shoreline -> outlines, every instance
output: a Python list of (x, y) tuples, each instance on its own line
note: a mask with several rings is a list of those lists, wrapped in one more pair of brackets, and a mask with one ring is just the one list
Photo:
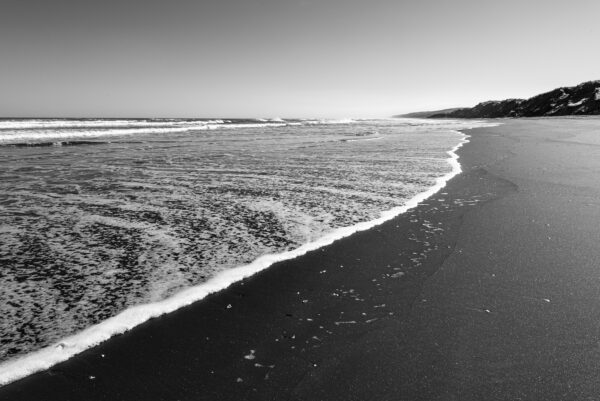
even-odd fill
[(316, 240), (304, 244), (293, 250), (261, 256), (250, 263), (222, 271), (204, 283), (185, 289), (162, 301), (130, 307), (112, 317), (48, 346), (20, 357), (0, 363), (0, 387), (4, 386), (38, 372), (46, 370), (110, 339), (131, 330), (147, 321), (173, 312), (226, 289), (235, 283), (250, 277), (280, 262), (297, 258), (359, 232), (371, 229), (406, 212), (415, 207), (444, 188), (447, 182), (462, 171), (456, 152), (468, 141), (469, 136), (459, 131), (449, 129), (448, 131), (462, 136), (459, 143), (447, 152), (448, 156), (447, 161), (451, 168), (450, 172), (436, 179), (433, 186), (409, 199), (404, 205), (380, 212), (380, 218), (359, 223), (352, 226), (339, 228)]
[(8, 400), (148, 400), (181, 399), (208, 400), (343, 400), (386, 399), (433, 400), (594, 399), (600, 390), (600, 331), (600, 277), (597, 273), (597, 216), (600, 212), (600, 137), (600, 119), (510, 120), (500, 127), (467, 130), (471, 141), (458, 151), (464, 172), (449, 180), (446, 187), (416, 207), (370, 230), (362, 231), (294, 259), (282, 261), (199, 302), (147, 322), (51, 368), (0, 388), (0, 398)]

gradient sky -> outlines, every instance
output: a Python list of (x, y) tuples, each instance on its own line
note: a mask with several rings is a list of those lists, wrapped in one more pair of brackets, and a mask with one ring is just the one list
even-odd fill
[(411, 111), (473, 105), (482, 100), (529, 96), (561, 86), (573, 85), (600, 77), (600, 1), (596, 0), (233, 0), (176, 1), (136, 0), (0, 0), (0, 116), (145, 117), (337, 117), (384, 116)]

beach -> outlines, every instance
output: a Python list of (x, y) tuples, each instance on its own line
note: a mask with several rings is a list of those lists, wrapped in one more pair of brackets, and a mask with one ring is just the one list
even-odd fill
[(464, 130), (471, 140), (458, 151), (463, 172), (448, 182), (447, 186), (415, 208), (367, 231), (359, 232), (297, 258), (284, 261), (185, 308), (147, 322), (65, 362), (0, 388), (0, 400), (513, 400), (585, 400), (597, 398), (600, 375), (600, 295), (598, 216), (600, 212), (600, 118), (554, 118), (501, 120), (501, 126)]

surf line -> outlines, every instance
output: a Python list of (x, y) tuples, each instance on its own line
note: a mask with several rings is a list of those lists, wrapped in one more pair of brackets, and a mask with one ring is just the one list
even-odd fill
[(108, 319), (87, 328), (54, 344), (15, 359), (6, 361), (0, 365), (0, 387), (39, 371), (45, 370), (107, 340), (116, 335), (121, 334), (147, 321), (189, 305), (204, 298), (208, 295), (225, 289), (234, 283), (249, 277), (280, 261), (292, 259), (331, 244), (335, 241), (351, 235), (357, 232), (370, 229), (414, 208), (443, 188), (450, 179), (462, 172), (456, 151), (468, 141), (469, 136), (459, 131), (448, 130), (448, 132), (461, 135), (459, 143), (447, 153), (449, 157), (445, 160), (451, 165), (451, 172), (437, 178), (433, 186), (409, 199), (405, 204), (380, 213), (380, 218), (359, 223), (355, 225), (336, 229), (317, 240), (305, 244), (295, 249), (281, 253), (264, 255), (258, 258), (249, 264), (222, 271), (206, 282), (183, 290), (173, 296), (161, 301), (133, 306)]

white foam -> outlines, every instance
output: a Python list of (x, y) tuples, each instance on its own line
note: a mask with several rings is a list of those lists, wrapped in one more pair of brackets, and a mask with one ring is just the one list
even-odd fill
[(345, 119), (333, 120), (319, 120), (319, 123), (322, 124), (351, 124), (356, 122), (358, 120), (354, 119), (346, 118)]
[[(36, 372), (47, 369), (107, 340), (115, 335), (123, 333), (151, 319), (171, 312), (200, 300), (210, 294), (223, 290), (232, 284), (257, 273), (280, 261), (294, 258), (328, 245), (335, 241), (360, 231), (364, 231), (381, 224), (411, 209), (443, 188), (450, 179), (462, 171), (456, 152), (467, 140), (469, 136), (457, 131), (452, 131), (462, 136), (460, 143), (448, 152), (449, 157), (447, 161), (452, 169), (449, 173), (436, 179), (435, 185), (412, 198), (404, 205), (382, 212), (377, 219), (359, 223), (353, 226), (336, 229), (317, 240), (305, 244), (293, 250), (280, 253), (261, 256), (252, 263), (223, 271), (204, 283), (184, 290), (171, 297), (161, 301), (132, 307), (96, 325), (90, 327), (57, 343), (13, 360), (0, 364), (0, 386), (24, 377)], [(485, 124), (486, 127), (498, 124)], [(474, 123), (471, 127), (478, 126)]]
[[(303, 125), (298, 122), (287, 122), (278, 118), (269, 120), (259, 119), (257, 123), (227, 123), (222, 120), (196, 121), (192, 122), (183, 121), (167, 122), (142, 122), (130, 120), (118, 121), (62, 121), (42, 120), (12, 121), (0, 122), (0, 144), (8, 144), (26, 141), (51, 141), (80, 138), (96, 138), (116, 136), (127, 136), (143, 134), (164, 134), (206, 130), (281, 127)], [(355, 122), (354, 120), (324, 120), (317, 122), (308, 122), (308, 124), (347, 124)]]
[(265, 123), (243, 123), (237, 124), (231, 123), (233, 124), (215, 125), (209, 125), (209, 129), (229, 129), (248, 128), (252, 128), (275, 127), (280, 127), (287, 126), (289, 123), (278, 123), (269, 122)]
[(378, 137), (371, 137), (355, 139), (348, 139), (345, 141), (349, 142), (366, 141), (379, 140), (385, 138), (381, 136)]
[(20, 131), (21, 130), (0, 133), (0, 143), (6, 142), (25, 141), (52, 140), (78, 138), (95, 138), (111, 136), (126, 136), (140, 134), (173, 133), (190, 131), (195, 130), (205, 130), (214, 125), (199, 125), (192, 127), (178, 127), (156, 128), (128, 128), (77, 130), (38, 130), (30, 131), (26, 130)]
[(23, 120), (0, 120), (0, 130), (20, 130), (31, 129), (84, 128), (118, 128), (139, 127), (194, 126), (212, 124), (223, 124), (224, 120), (129, 120), (125, 119), (121, 120), (102, 119), (94, 120), (68, 120), (28, 119)]
[[(295, 121), (286, 121), (280, 118), (256, 119), (257, 123), (237, 123), (226, 120), (170, 120), (166, 121), (156, 120), (49, 120), (12, 120), (0, 121), (0, 144), (8, 144), (26, 141), (53, 141), (80, 138), (95, 138), (115, 136), (126, 136), (142, 134), (158, 134), (179, 133), (200, 130), (259, 128), (306, 125), (332, 125), (357, 123), (358, 119), (324, 120), (306, 120), (302, 123)], [(423, 123), (422, 119), (419, 123)]]

